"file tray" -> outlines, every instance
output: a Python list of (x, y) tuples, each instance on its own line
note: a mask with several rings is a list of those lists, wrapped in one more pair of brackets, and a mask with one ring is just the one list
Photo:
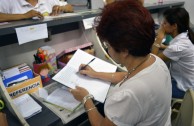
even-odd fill
[(67, 49), (63, 51), (58, 55), (57, 54), (57, 58), (58, 68), (60, 69), (64, 67), (71, 58), (76, 50), (79, 49), (81, 49), (87, 52), (92, 55), (94, 55), (94, 51), (95, 52), (92, 46), (93, 46), (91, 42), (90, 42), (77, 46), (70, 48)]
[(10, 87), (8, 87), (6, 88), (8, 93), (9, 93), (9, 94), (11, 98), (15, 98), (25, 93), (32, 93), (38, 90), (38, 88), (42, 88), (42, 83), (41, 79), (39, 75), (38, 75), (32, 79), (27, 80), (23, 82), (17, 84)]

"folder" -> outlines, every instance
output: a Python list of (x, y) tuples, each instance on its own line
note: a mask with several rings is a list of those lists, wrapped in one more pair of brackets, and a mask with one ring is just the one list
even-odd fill
[(3, 82), (5, 86), (6, 87), (10, 86), (19, 82), (21, 82), (25, 80), (30, 79), (34, 77), (33, 74), (33, 72), (29, 66), (25, 63), (24, 63), (20, 65), (18, 65), (9, 69), (4, 70), (3, 73)]

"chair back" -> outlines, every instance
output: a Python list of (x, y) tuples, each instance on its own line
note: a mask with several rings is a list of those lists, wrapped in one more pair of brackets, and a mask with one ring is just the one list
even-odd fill
[(173, 126), (194, 126), (194, 91), (190, 89), (185, 93), (185, 95), (183, 101), (181, 104), (181, 107), (178, 113), (177, 118), (176, 118)]

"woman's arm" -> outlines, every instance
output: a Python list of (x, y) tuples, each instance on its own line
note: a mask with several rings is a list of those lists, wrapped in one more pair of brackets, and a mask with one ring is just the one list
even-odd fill
[(100, 79), (111, 82), (113, 84), (117, 84), (118, 83), (126, 76), (127, 72), (120, 72), (108, 73), (100, 72), (96, 72), (94, 75), (94, 77)]
[(72, 5), (68, 4), (67, 4), (63, 6), (57, 5), (53, 6), (52, 11), (50, 15), (52, 16), (56, 16), (60, 14), (60, 13), (64, 13), (73, 12), (73, 8)]
[(90, 97), (89, 92), (85, 89), (81, 87), (77, 86), (76, 85), (76, 89), (69, 89), (69, 90), (73, 95), (76, 100), (81, 101), (84, 105), (84, 106), (89, 118), (89, 120), (92, 126), (115, 126), (113, 122), (108, 119), (107, 117), (103, 117), (99, 112), (95, 106), (92, 100), (92, 97)]
[(31, 17), (36, 17), (43, 18), (43, 15), (39, 12), (32, 10), (28, 12), (23, 14), (8, 14), (0, 13), (0, 22), (11, 21), (19, 20), (33, 18)]
[[(120, 82), (125, 76), (127, 73), (128, 72), (116, 72), (112, 73), (98, 72), (94, 71), (90, 66), (87, 66), (84, 70), (80, 70), (79, 73), (82, 74), (86, 75), (90, 77), (99, 79), (111, 82), (111, 83), (116, 84)], [(80, 67), (80, 69), (84, 66), (85, 66), (83, 63)]]
[(171, 60), (163, 54), (163, 53), (164, 52), (159, 49), (163, 47), (161, 45), (163, 38), (164, 40), (165, 34), (165, 32), (163, 28), (161, 27), (158, 31), (157, 37), (156, 37), (155, 41), (152, 46), (152, 51), (151, 52), (159, 57), (165, 62)]

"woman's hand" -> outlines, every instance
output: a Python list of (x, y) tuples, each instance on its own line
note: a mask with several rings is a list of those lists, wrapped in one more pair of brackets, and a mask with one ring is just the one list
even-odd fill
[[(85, 75), (90, 76), (88, 77), (97, 78), (95, 77), (96, 71), (94, 71), (90, 66), (86, 66), (85, 68), (85, 64), (81, 64), (79, 68), (79, 73)], [(84, 70), (83, 68), (84, 66)]]
[(55, 5), (54, 7), (53, 5), (52, 11), (50, 15), (51, 16), (56, 16), (63, 12), (63, 8), (61, 6), (57, 5)]
[(77, 85), (75, 89), (69, 89), (69, 90), (73, 95), (76, 100), (81, 101), (82, 101), (85, 96), (89, 94), (89, 92), (84, 88), (78, 86)]
[(70, 13), (68, 12), (73, 12), (73, 10), (74, 10), (72, 5), (68, 4), (63, 7), (63, 12)]
[(42, 14), (40, 12), (33, 10), (31, 10), (23, 14), (24, 15), (24, 19), (28, 19), (33, 17), (37, 17), (41, 19), (43, 19), (44, 18)]
[(59, 15), (59, 14), (64, 12), (68, 13), (69, 12), (73, 12), (73, 8), (70, 4), (66, 4), (68, 5), (62, 6), (57, 5), (53, 6), (52, 11), (50, 15), (51, 16), (55, 16)]

